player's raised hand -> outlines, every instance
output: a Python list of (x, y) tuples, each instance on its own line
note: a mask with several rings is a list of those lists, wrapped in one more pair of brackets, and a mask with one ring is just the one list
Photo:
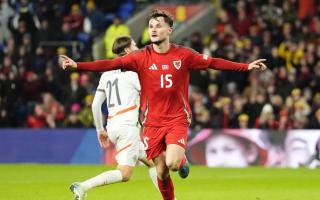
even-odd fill
[(254, 69), (265, 70), (267, 69), (267, 66), (263, 63), (264, 61), (265, 63), (266, 59), (260, 59), (256, 60), (250, 63), (248, 67), (248, 69), (249, 71)]
[(110, 143), (109, 136), (108, 138), (107, 131), (103, 130), (102, 131), (98, 131), (97, 134), (98, 139), (100, 146), (100, 147), (105, 149), (109, 147)]
[(63, 69), (65, 69), (69, 67), (76, 68), (77, 68), (77, 66), (76, 62), (67, 56), (65, 55), (59, 55), (59, 59), (58, 60), (59, 66)]

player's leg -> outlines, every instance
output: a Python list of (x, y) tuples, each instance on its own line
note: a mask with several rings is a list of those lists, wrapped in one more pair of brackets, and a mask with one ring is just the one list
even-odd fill
[(118, 163), (117, 169), (104, 172), (94, 177), (84, 181), (80, 183), (73, 183), (70, 188), (75, 195), (75, 200), (82, 200), (84, 197), (86, 192), (96, 187), (107, 185), (115, 183), (124, 182), (128, 181), (132, 175), (132, 171), (137, 161), (139, 152), (139, 140), (138, 136), (140, 131), (130, 127), (120, 127), (116, 130), (110, 130), (108, 133), (110, 140), (115, 144), (117, 151), (116, 159)]
[(170, 170), (174, 171), (178, 171), (181, 163), (185, 156), (185, 149), (179, 145), (175, 144), (169, 144), (167, 145), (166, 156), (166, 164)]
[(174, 188), (169, 174), (169, 170), (166, 165), (165, 160), (165, 151), (166, 145), (165, 141), (166, 129), (164, 128), (158, 128), (144, 127), (143, 132), (143, 141), (144, 143), (147, 156), (147, 159), (152, 159), (156, 167), (157, 175), (157, 180), (159, 189), (164, 200), (173, 200), (174, 198)]
[(168, 146), (167, 144), (166, 163), (169, 169), (173, 171), (179, 171), (179, 174), (181, 178), (186, 178), (189, 174), (190, 167), (185, 155), (185, 149), (183, 148), (179, 145), (173, 144), (169, 144)]
[(100, 186), (107, 185), (120, 182), (124, 182), (128, 181), (132, 173), (132, 167), (128, 166), (121, 166), (121, 165), (117, 167), (117, 169), (104, 172), (92, 178), (86, 180), (80, 183), (79, 182), (81, 189), (85, 192), (86, 192), (92, 189)]
[(127, 148), (127, 149), (122, 151), (118, 153), (117, 158), (118, 164), (117, 169), (104, 172), (94, 177), (79, 183), (81, 190), (85, 193), (90, 190), (97, 187), (121, 182), (125, 182), (129, 181), (132, 175), (133, 170), (133, 166), (134, 166), (137, 160), (131, 157), (133, 156), (130, 155), (134, 155), (130, 149), (131, 148)]
[(166, 152), (166, 163), (169, 169), (173, 171), (178, 171), (179, 169), (179, 174), (181, 178), (186, 178), (189, 174), (190, 167), (185, 155), (185, 151), (187, 138), (187, 133), (188, 129), (187, 126), (180, 125), (176, 125), (168, 129), (169, 133), (166, 136), (166, 145), (167, 143)]
[(157, 179), (157, 175), (156, 168), (152, 160), (148, 160), (146, 157), (146, 153), (144, 149), (143, 150), (143, 145), (141, 141), (140, 142), (139, 157), (139, 161), (140, 161), (145, 164), (148, 168), (149, 175), (154, 185), (157, 189), (159, 192), (159, 189)]
[[(86, 194), (89, 190), (94, 188), (97, 187), (110, 184), (121, 182), (123, 181), (123, 177), (122, 172), (118, 169), (114, 170), (112, 170), (104, 172), (92, 178), (91, 178), (79, 183), (78, 182), (74, 183), (70, 186), (70, 190), (74, 193), (75, 199), (76, 200), (82, 200), (85, 198)], [(131, 172), (127, 172), (128, 174)]]
[(173, 200), (175, 199), (174, 194), (174, 187), (169, 173), (169, 169), (166, 164), (165, 152), (162, 153), (153, 159), (154, 162), (156, 167), (157, 173), (157, 178), (159, 189), (161, 193), (164, 200)]

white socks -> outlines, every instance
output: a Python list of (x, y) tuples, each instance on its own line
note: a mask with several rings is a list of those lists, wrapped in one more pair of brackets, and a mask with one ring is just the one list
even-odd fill
[(153, 168), (149, 168), (148, 173), (149, 171), (149, 175), (153, 183), (157, 189), (159, 191), (160, 191), (158, 185), (157, 176), (156, 167), (151, 167)]
[[(122, 180), (123, 178), (120, 170), (112, 170), (100, 174), (83, 182), (80, 183), (82, 189), (86, 192), (91, 189), (100, 186), (107, 185), (115, 183), (122, 182)], [(157, 175), (156, 168), (154, 167), (150, 168), (149, 167), (148, 173), (149, 171), (149, 175), (153, 183), (159, 192), (159, 190), (157, 180)]]
[(111, 184), (119, 182), (123, 182), (122, 181), (123, 178), (121, 173), (120, 170), (112, 170), (100, 174), (83, 182), (80, 183), (82, 189), (86, 192), (91, 189), (99, 186)]

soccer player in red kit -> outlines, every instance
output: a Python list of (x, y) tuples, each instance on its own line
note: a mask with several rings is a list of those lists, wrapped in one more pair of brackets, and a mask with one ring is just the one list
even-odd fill
[(148, 159), (152, 159), (156, 166), (157, 171), (159, 188), (164, 200), (175, 200), (174, 187), (168, 170), (177, 171), (185, 162), (185, 149), (187, 141), (187, 131), (188, 127), (191, 122), (191, 110), (189, 106), (188, 99), (189, 70), (205, 70), (209, 68), (219, 70), (228, 70), (244, 72), (254, 69), (266, 69), (262, 59), (253, 62), (249, 64), (237, 63), (222, 59), (209, 57), (198, 53), (190, 49), (171, 43), (169, 39), (172, 32), (173, 19), (167, 12), (156, 10), (151, 13), (148, 20), (149, 26), (149, 33), (152, 44), (142, 49), (122, 57), (111, 60), (102, 60), (91, 62), (75, 62), (66, 56), (60, 56), (60, 64), (63, 69), (70, 67), (76, 68), (80, 70), (93, 71), (99, 72), (117, 69), (131, 70), (137, 72), (141, 86), (141, 121), (143, 125), (143, 139), (145, 146)]

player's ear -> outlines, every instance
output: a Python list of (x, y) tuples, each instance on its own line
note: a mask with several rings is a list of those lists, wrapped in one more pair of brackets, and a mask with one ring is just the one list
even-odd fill
[(131, 52), (130, 48), (126, 47), (128, 48), (126, 48), (123, 50), (127, 53), (125, 54), (129, 54)]
[(173, 30), (173, 28), (171, 27), (168, 28), (168, 33), (171, 34), (172, 34)]

